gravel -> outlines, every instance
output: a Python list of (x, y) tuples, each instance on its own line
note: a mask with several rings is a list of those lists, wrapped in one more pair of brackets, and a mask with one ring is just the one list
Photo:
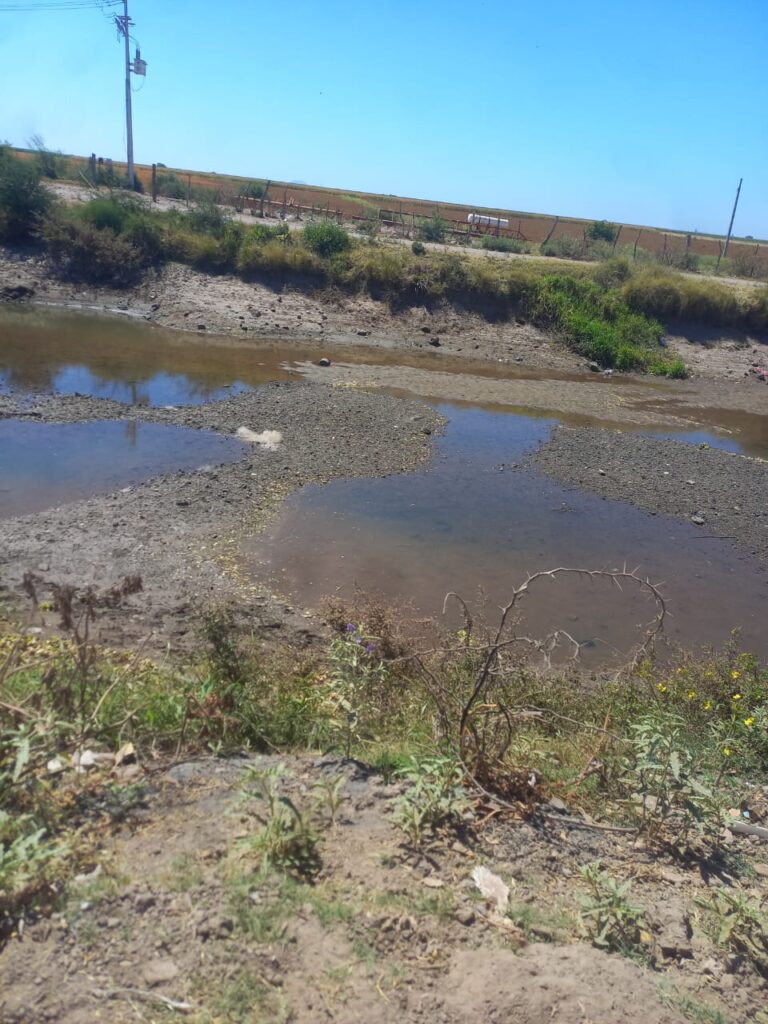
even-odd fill
[(768, 561), (768, 462), (708, 447), (696, 447), (687, 443), (601, 429), (575, 429), (560, 427), (553, 432), (551, 439), (532, 455), (530, 461), (536, 468), (556, 480), (613, 499), (622, 500), (652, 513), (662, 513), (694, 523), (707, 533), (733, 540), (763, 561)]
[(242, 425), (254, 431), (279, 430), (283, 439), (275, 451), (248, 445), (241, 462), (166, 475), (137, 486), (24, 517), (0, 522), (0, 589), (19, 595), (24, 574), (31, 571), (38, 579), (38, 595), (44, 597), (57, 582), (106, 590), (126, 576), (141, 575), (145, 590), (127, 599), (123, 610), (105, 609), (98, 623), (99, 639), (112, 644), (130, 643), (151, 633), (151, 644), (186, 646), (201, 606), (235, 599), (241, 614), (266, 627), (290, 626), (308, 633), (308, 623), (290, 607), (278, 604), (253, 579), (242, 572), (238, 555), (240, 540), (268, 525), (287, 493), (307, 483), (347, 476), (385, 476), (412, 470), (431, 456), (431, 434), (444, 422), (437, 412), (419, 402), (318, 384), (280, 382), (235, 397), (201, 406), (172, 409), (137, 408), (99, 399), (75, 397), (0, 400), (0, 416), (25, 416), (49, 423), (114, 418), (165, 423), (232, 434)]

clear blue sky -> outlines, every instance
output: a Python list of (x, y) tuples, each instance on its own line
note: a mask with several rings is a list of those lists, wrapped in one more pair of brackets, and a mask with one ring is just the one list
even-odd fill
[[(131, 0), (131, 15), (150, 73), (134, 100), (136, 160), (144, 162), (475, 204), (696, 230), (725, 231), (738, 178), (745, 177), (735, 232), (768, 238), (768, 0), (487, 0), (470, 3), (453, 0), (294, 0), (282, 3), (247, 0)], [(54, 149), (119, 157), (125, 148), (121, 52), (114, 29), (98, 9), (60, 13), (7, 13), (0, 2), (0, 137), (22, 145), (36, 132)]]

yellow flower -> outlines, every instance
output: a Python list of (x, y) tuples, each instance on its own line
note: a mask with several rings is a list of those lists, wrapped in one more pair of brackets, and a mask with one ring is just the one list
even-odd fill
[(754, 723), (755, 719), (751, 716), (743, 720), (746, 727), (751, 727)]
[(712, 709), (713, 705), (711, 700), (707, 700), (704, 704), (704, 710), (708, 711)]
[(726, 757), (731, 756), (732, 752), (730, 748), (726, 746), (723, 749), (723, 753)]
[(658, 683), (656, 687), (656, 688), (659, 693), (663, 693), (667, 692), (667, 688), (668, 689), (666, 685), (662, 683)]
[(742, 695), (739, 693), (735, 693), (732, 698), (734, 701), (738, 701), (742, 699)]
[(733, 671), (732, 669), (731, 676), (733, 680), (734, 680), (738, 679), (740, 675), (739, 671), (734, 669)]
[(689, 689), (687, 693), (687, 699), (691, 700), (695, 698), (697, 694), (695, 690), (693, 689)]
[(705, 677), (707, 678), (711, 678), (713, 677), (713, 673), (712, 671), (708, 671), (705, 673)]

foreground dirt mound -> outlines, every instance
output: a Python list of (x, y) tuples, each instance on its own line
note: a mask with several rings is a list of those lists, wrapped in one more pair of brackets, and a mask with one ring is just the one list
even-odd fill
[(656, 987), (648, 974), (630, 962), (586, 946), (535, 945), (517, 955), (504, 949), (490, 953), (483, 950), (460, 951), (454, 958), (444, 985), (444, 994), (440, 1000), (451, 1021), (515, 1024), (633, 1024), (672, 1024), (683, 1019), (677, 1012), (667, 1009), (660, 1003)]
[[(103, 846), (52, 918), (29, 924), (0, 951), (0, 1021), (4, 1024), (82, 1024), (185, 1020), (200, 1024), (392, 1024), (683, 1024), (677, 1005), (699, 1007), (697, 1020), (749, 1020), (768, 1000), (768, 987), (745, 961), (714, 945), (693, 917), (696, 897), (723, 880), (676, 867), (620, 836), (574, 828), (555, 811), (538, 821), (473, 821), (465, 831), (429, 838), (420, 856), (407, 848), (391, 814), (404, 790), (359, 764), (330, 758), (259, 758), (185, 763), (138, 778), (119, 795), (99, 787), (98, 767), (88, 777), (80, 801)], [(653, 934), (636, 954), (654, 969), (585, 945), (579, 923), (580, 865), (597, 860), (618, 879), (632, 879), (632, 898), (645, 907)], [(308, 881), (260, 868), (264, 801), (251, 801), (247, 772), (270, 773), (282, 765), (281, 792), (303, 814), (315, 801), (320, 870)], [(472, 873), (480, 865), (495, 873), (510, 888), (509, 907), (500, 915), (478, 891)]]

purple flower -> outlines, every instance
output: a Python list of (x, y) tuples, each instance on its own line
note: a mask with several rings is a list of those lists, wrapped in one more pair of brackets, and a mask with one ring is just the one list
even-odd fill
[(375, 649), (375, 644), (371, 643), (368, 643), (365, 648), (366, 653), (371, 654)]
[(352, 623), (348, 623), (346, 626), (346, 632), (349, 633), (354, 633), (356, 629), (356, 625)]

